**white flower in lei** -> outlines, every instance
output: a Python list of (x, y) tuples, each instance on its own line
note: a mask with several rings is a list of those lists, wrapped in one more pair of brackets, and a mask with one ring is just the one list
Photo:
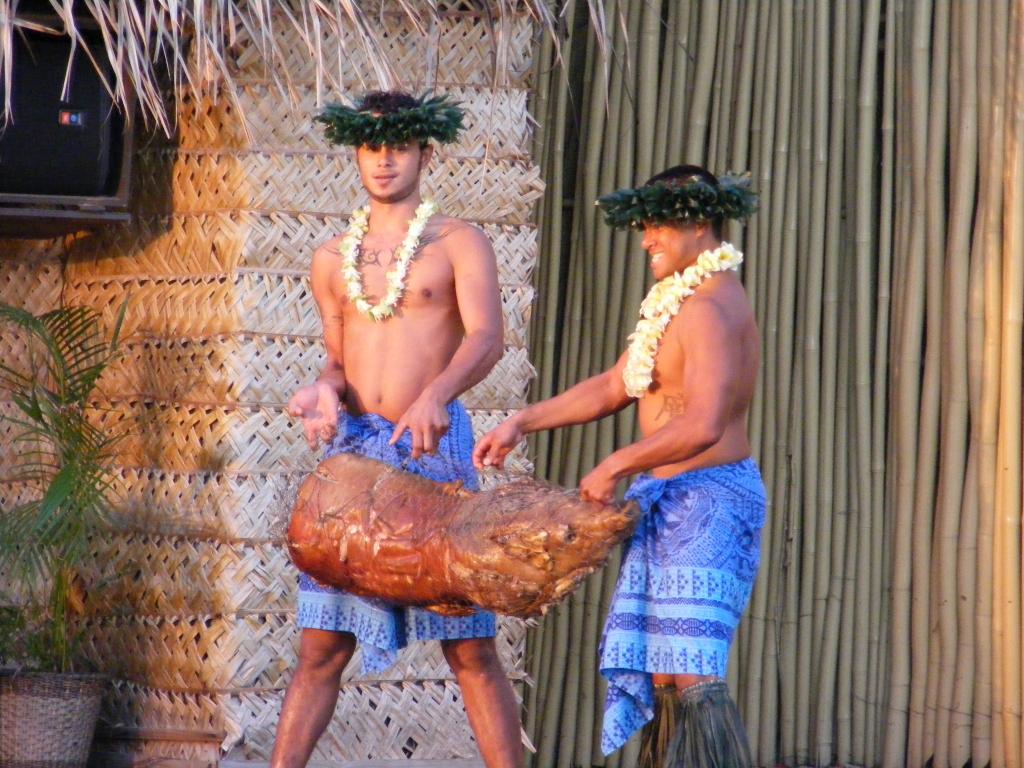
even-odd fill
[(623, 374), (623, 378), (627, 394), (637, 399), (646, 393), (651, 384), (656, 352), (666, 327), (679, 310), (684, 299), (693, 294), (697, 286), (714, 273), (738, 268), (743, 259), (742, 253), (729, 243), (725, 242), (715, 249), (701, 253), (694, 264), (688, 267), (681, 273), (675, 273), (654, 284), (641, 304), (640, 317), (635, 330), (629, 337), (628, 358)]
[(379, 321), (392, 316), (405, 291), (405, 281), (411, 260), (419, 244), (420, 237), (430, 217), (439, 209), (434, 200), (424, 199), (417, 208), (408, 228), (405, 238), (395, 253), (393, 267), (387, 272), (385, 293), (379, 304), (373, 305), (364, 293), (358, 262), (359, 249), (367, 231), (370, 211), (369, 206), (362, 207), (353, 212), (348, 229), (339, 247), (343, 258), (342, 269), (349, 298), (355, 305), (358, 311), (370, 319)]

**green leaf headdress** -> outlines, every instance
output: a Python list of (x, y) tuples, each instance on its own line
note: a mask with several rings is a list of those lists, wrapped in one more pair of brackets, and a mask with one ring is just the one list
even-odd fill
[(718, 178), (717, 185), (699, 179), (680, 183), (669, 180), (653, 182), (637, 188), (622, 189), (601, 197), (596, 202), (604, 214), (606, 223), (615, 228), (626, 227), (641, 228), (647, 223), (662, 223), (670, 221), (694, 222), (749, 218), (758, 208), (758, 194), (751, 189), (751, 176), (747, 173), (740, 175), (724, 175)]
[(446, 95), (409, 97), (410, 105), (381, 113), (373, 107), (367, 94), (353, 107), (340, 104), (329, 105), (314, 119), (325, 125), (325, 135), (330, 144), (360, 146), (364, 145), (377, 146), (402, 144), (411, 140), (420, 141), (435, 140), (441, 143), (451, 143), (456, 140), (463, 125), (464, 111)]

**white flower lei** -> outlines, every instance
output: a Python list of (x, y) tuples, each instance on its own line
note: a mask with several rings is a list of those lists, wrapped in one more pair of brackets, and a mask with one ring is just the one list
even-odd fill
[(628, 359), (622, 375), (627, 394), (631, 397), (638, 398), (646, 393), (651, 384), (656, 352), (667, 325), (679, 310), (684, 299), (693, 294), (696, 287), (713, 274), (721, 271), (737, 269), (743, 259), (742, 253), (729, 243), (725, 242), (715, 249), (701, 253), (694, 264), (654, 284), (641, 304), (640, 317), (635, 330), (629, 337)]
[(394, 266), (387, 272), (385, 293), (379, 304), (373, 305), (363, 291), (363, 285), (357, 259), (359, 250), (368, 228), (370, 208), (366, 205), (353, 212), (348, 229), (339, 246), (343, 258), (342, 272), (346, 282), (348, 296), (360, 313), (375, 321), (379, 321), (392, 316), (405, 291), (405, 281), (411, 260), (419, 244), (419, 239), (428, 220), (439, 208), (433, 200), (424, 199), (417, 208), (408, 228), (405, 238), (395, 253)]

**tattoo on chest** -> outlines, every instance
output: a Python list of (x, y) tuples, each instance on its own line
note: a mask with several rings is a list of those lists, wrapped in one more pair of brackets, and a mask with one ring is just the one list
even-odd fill
[(359, 247), (358, 262), (361, 265), (383, 265), (392, 261), (394, 254), (394, 249), (371, 249), (361, 246)]
[(682, 396), (664, 395), (662, 406), (656, 417), (659, 418), (664, 415), (675, 416), (682, 414), (684, 409)]
[[(386, 267), (392, 264), (398, 247), (390, 248), (368, 248), (360, 245), (357, 261), (361, 266), (374, 265)], [(412, 258), (415, 260), (422, 252), (426, 246), (439, 239), (437, 233), (424, 233), (421, 237)]]

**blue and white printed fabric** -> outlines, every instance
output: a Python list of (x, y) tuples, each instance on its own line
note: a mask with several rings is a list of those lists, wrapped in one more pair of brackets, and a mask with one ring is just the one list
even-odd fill
[[(304, 573), (299, 578), (297, 621), (299, 627), (353, 633), (363, 648), (363, 673), (382, 672), (394, 663), (399, 649), (413, 641), (493, 637), (496, 632), (495, 614), (480, 610), (468, 617), (446, 617), (421, 609), (396, 606), (386, 601), (359, 597), (320, 583)], [(407, 430), (395, 445), (389, 445), (395, 424), (383, 417), (373, 413), (357, 416), (342, 414), (339, 419), (338, 434), (324, 452), (325, 459), (340, 453), (353, 453), (381, 461), (438, 482), (461, 481), (468, 490), (478, 490), (478, 479), (472, 463), (473, 436), (471, 419), (463, 406), (456, 401), (447, 406), (451, 424), (434, 454), (426, 454), (415, 460), (411, 459), (412, 437)]]
[(767, 497), (760, 473), (753, 458), (734, 463), (686, 472), (664, 480), (643, 474), (631, 487), (625, 497), (638, 503), (644, 513), (627, 549), (601, 641), (600, 670), (609, 682), (602, 734), (602, 752), (609, 754), (622, 746), (632, 734), (654, 717), (652, 674), (687, 674), (724, 677), (732, 638), (750, 596), (759, 562), (761, 529), (765, 521)]

